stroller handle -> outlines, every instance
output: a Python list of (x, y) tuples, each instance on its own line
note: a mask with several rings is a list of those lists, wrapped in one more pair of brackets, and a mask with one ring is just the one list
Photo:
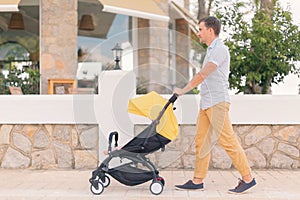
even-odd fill
[(179, 95), (175, 93), (174, 93), (170, 98), (164, 107), (159, 114), (156, 120), (156, 121), (158, 124), (160, 120), (166, 110), (170, 104), (175, 102), (177, 99)]
[(177, 99), (179, 95), (175, 93), (174, 93), (170, 99), (169, 100), (170, 103), (174, 103)]

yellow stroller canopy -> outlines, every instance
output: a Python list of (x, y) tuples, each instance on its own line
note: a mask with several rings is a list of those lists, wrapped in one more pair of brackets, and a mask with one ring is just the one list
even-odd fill
[[(155, 92), (153, 91), (143, 96), (131, 99), (129, 102), (128, 107), (128, 112), (142, 116), (144, 116), (152, 120), (155, 120), (163, 109), (166, 104), (167, 104), (168, 100), (164, 98)], [(172, 105), (168, 106), (165, 112), (160, 120), (158, 125), (156, 128), (157, 133), (158, 133), (163, 136), (170, 140), (172, 140), (176, 138), (178, 134), (178, 124), (177, 120), (173, 111)]]

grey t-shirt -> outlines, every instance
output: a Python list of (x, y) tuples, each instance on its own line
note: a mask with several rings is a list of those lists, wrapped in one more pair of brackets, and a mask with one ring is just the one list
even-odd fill
[(228, 48), (219, 38), (216, 38), (207, 49), (207, 52), (203, 64), (204, 67), (209, 61), (217, 65), (217, 69), (212, 72), (201, 84), (200, 93), (200, 106), (203, 110), (211, 107), (217, 104), (222, 102), (226, 102), (230, 103), (230, 100), (228, 92), (229, 82), (228, 82), (230, 63), (230, 56)]

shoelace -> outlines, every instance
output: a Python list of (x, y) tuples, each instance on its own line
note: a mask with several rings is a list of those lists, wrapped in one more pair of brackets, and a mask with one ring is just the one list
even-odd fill
[(188, 180), (185, 184), (185, 185), (190, 183), (194, 183), (190, 180)]
[(238, 179), (239, 181), (237, 186), (234, 188), (237, 189), (243, 184), (243, 180), (239, 178)]

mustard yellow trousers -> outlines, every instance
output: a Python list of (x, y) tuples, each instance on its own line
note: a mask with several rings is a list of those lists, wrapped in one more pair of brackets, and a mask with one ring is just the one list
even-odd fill
[(194, 173), (194, 178), (205, 178), (208, 170), (211, 154), (211, 150), (218, 141), (221, 146), (227, 153), (231, 159), (233, 164), (238, 171), (243, 176), (250, 174), (251, 170), (247, 159), (245, 153), (233, 131), (232, 125), (229, 116), (229, 111), (230, 103), (222, 102), (210, 108), (204, 110), (200, 109), (197, 121), (197, 132), (195, 137), (196, 151), (196, 157)]

